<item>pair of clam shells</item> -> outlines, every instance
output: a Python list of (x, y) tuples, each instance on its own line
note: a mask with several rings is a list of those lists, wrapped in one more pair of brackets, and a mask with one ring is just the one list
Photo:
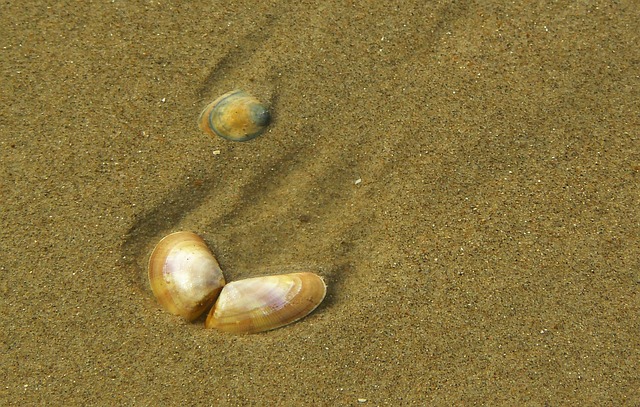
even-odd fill
[(201, 237), (191, 232), (176, 232), (165, 237), (157, 245), (150, 256), (148, 273), (152, 291), (159, 302), (166, 310), (175, 315), (179, 315), (190, 321), (196, 319), (215, 302), (206, 319), (205, 327), (233, 333), (254, 333), (274, 329), (296, 321), (311, 313), (324, 299), (326, 292), (326, 285), (320, 277), (310, 272), (306, 272), (259, 277), (236, 281), (226, 284), (221, 270), (217, 261)]
[(219, 136), (232, 141), (248, 141), (262, 134), (271, 121), (271, 116), (266, 106), (261, 103), (258, 99), (241, 90), (234, 90), (223, 95), (205, 107), (198, 120), (199, 126), (205, 133), (211, 136)]

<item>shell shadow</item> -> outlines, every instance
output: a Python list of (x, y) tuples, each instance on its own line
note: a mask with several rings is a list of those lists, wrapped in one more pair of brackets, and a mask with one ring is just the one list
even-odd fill
[[(186, 185), (177, 185), (166, 193), (162, 200), (158, 200), (163, 204), (150, 209), (135, 220), (128, 231), (121, 249), (122, 257), (122, 264), (130, 276), (132, 282), (143, 291), (150, 293), (145, 273), (140, 271), (146, 270), (146, 260), (153, 248), (154, 243), (158, 241), (162, 234), (176, 228), (184, 217), (202, 204), (219, 186), (221, 179), (210, 173), (203, 166), (192, 170), (190, 179), (201, 179), (200, 186)], [(232, 76), (238, 65), (238, 61), (248, 61), (259, 50), (270, 37), (278, 17), (268, 13), (265, 24), (261, 24), (260, 28), (248, 33), (238, 42), (238, 46), (231, 47), (210, 71), (200, 87), (196, 91), (196, 98), (202, 100), (207, 99), (214, 88), (220, 83), (222, 78)], [(272, 94), (271, 103), (277, 103), (277, 96)], [(203, 180), (201, 174), (207, 174)], [(266, 77), (268, 81), (274, 78)]]
[[(206, 100), (223, 78), (231, 77), (238, 66), (238, 61), (250, 61), (253, 55), (257, 53), (259, 49), (263, 48), (265, 42), (270, 38), (278, 20), (276, 16), (269, 14), (265, 16), (266, 22), (262, 27), (254, 31), (247, 33), (243, 38), (238, 41), (238, 46), (230, 49), (211, 69), (206, 77), (197, 91), (197, 96), (200, 101)], [(266, 79), (271, 80), (278, 77), (274, 75)]]
[[(218, 178), (210, 176), (201, 184), (210, 186), (209, 188), (195, 187), (191, 185), (182, 185), (168, 191), (163, 199), (159, 200), (162, 204), (151, 209), (136, 219), (129, 229), (121, 249), (123, 263), (130, 276), (132, 282), (143, 290), (150, 292), (146, 278), (146, 261), (154, 246), (160, 239), (160, 235), (175, 228), (184, 216), (199, 206), (210, 194), (212, 189), (215, 189), (220, 182)], [(201, 175), (204, 171), (193, 170), (194, 174)]]

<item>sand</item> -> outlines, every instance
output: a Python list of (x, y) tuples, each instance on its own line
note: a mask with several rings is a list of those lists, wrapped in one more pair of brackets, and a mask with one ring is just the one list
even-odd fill
[[(2, 300), (2, 405), (394, 405), (640, 405), (640, 216), (640, 118), (640, 6), (634, 1), (604, 2), (408, 2), (128, 2), (116, 0), (92, 2), (5, 2), (1, 7), (0, 192)], [(204, 329), (201, 320), (190, 324), (160, 309), (146, 281), (146, 261), (159, 238), (179, 229), (200, 233), (217, 257), (228, 280), (304, 269), (320, 274), (330, 287), (325, 302), (303, 321), (267, 333), (239, 336)], [(195, 121), (205, 104), (235, 87), (245, 89), (270, 105), (274, 121), (263, 136), (243, 144), (202, 135)]]

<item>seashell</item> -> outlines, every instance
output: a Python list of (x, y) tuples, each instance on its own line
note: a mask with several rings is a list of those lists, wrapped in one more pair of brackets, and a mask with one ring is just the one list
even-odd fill
[(190, 321), (198, 317), (214, 302), (225, 283), (224, 277), (217, 261), (201, 237), (191, 232), (177, 232), (164, 237), (155, 247), (150, 257), (148, 271), (150, 285), (155, 296), (162, 306), (172, 314), (181, 316)]
[(307, 272), (251, 278), (229, 283), (223, 289), (214, 306), (208, 315), (205, 324), (205, 328), (216, 328), (222, 331), (234, 333), (254, 333), (274, 329), (296, 321), (311, 313), (324, 299), (326, 292), (326, 286), (323, 280), (315, 274)]
[(216, 135), (232, 141), (248, 141), (260, 135), (270, 123), (271, 117), (267, 108), (254, 97), (241, 90), (234, 90), (221, 96), (205, 108), (198, 119), (199, 127), (206, 133), (212, 136)]

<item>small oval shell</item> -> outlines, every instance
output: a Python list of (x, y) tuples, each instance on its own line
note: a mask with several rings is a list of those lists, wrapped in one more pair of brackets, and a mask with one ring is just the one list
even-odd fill
[(238, 333), (254, 333), (274, 329), (296, 321), (304, 317), (314, 310), (324, 299), (326, 292), (326, 285), (320, 277), (312, 273), (305, 272), (289, 274), (253, 278), (232, 282), (225, 286), (212, 309), (209, 313), (205, 324), (206, 328), (216, 328), (225, 332)]
[(157, 244), (150, 256), (148, 274), (151, 287), (155, 296), (163, 307), (174, 315), (179, 315), (190, 321), (198, 317), (214, 302), (225, 283), (224, 277), (217, 261), (202, 239), (196, 234), (189, 232), (176, 232), (165, 237)]
[(241, 90), (234, 90), (223, 95), (210, 104), (204, 109), (199, 118), (199, 127), (206, 133), (212, 136), (216, 135), (232, 141), (248, 141), (260, 135), (270, 123), (271, 117), (267, 108), (254, 97)]

